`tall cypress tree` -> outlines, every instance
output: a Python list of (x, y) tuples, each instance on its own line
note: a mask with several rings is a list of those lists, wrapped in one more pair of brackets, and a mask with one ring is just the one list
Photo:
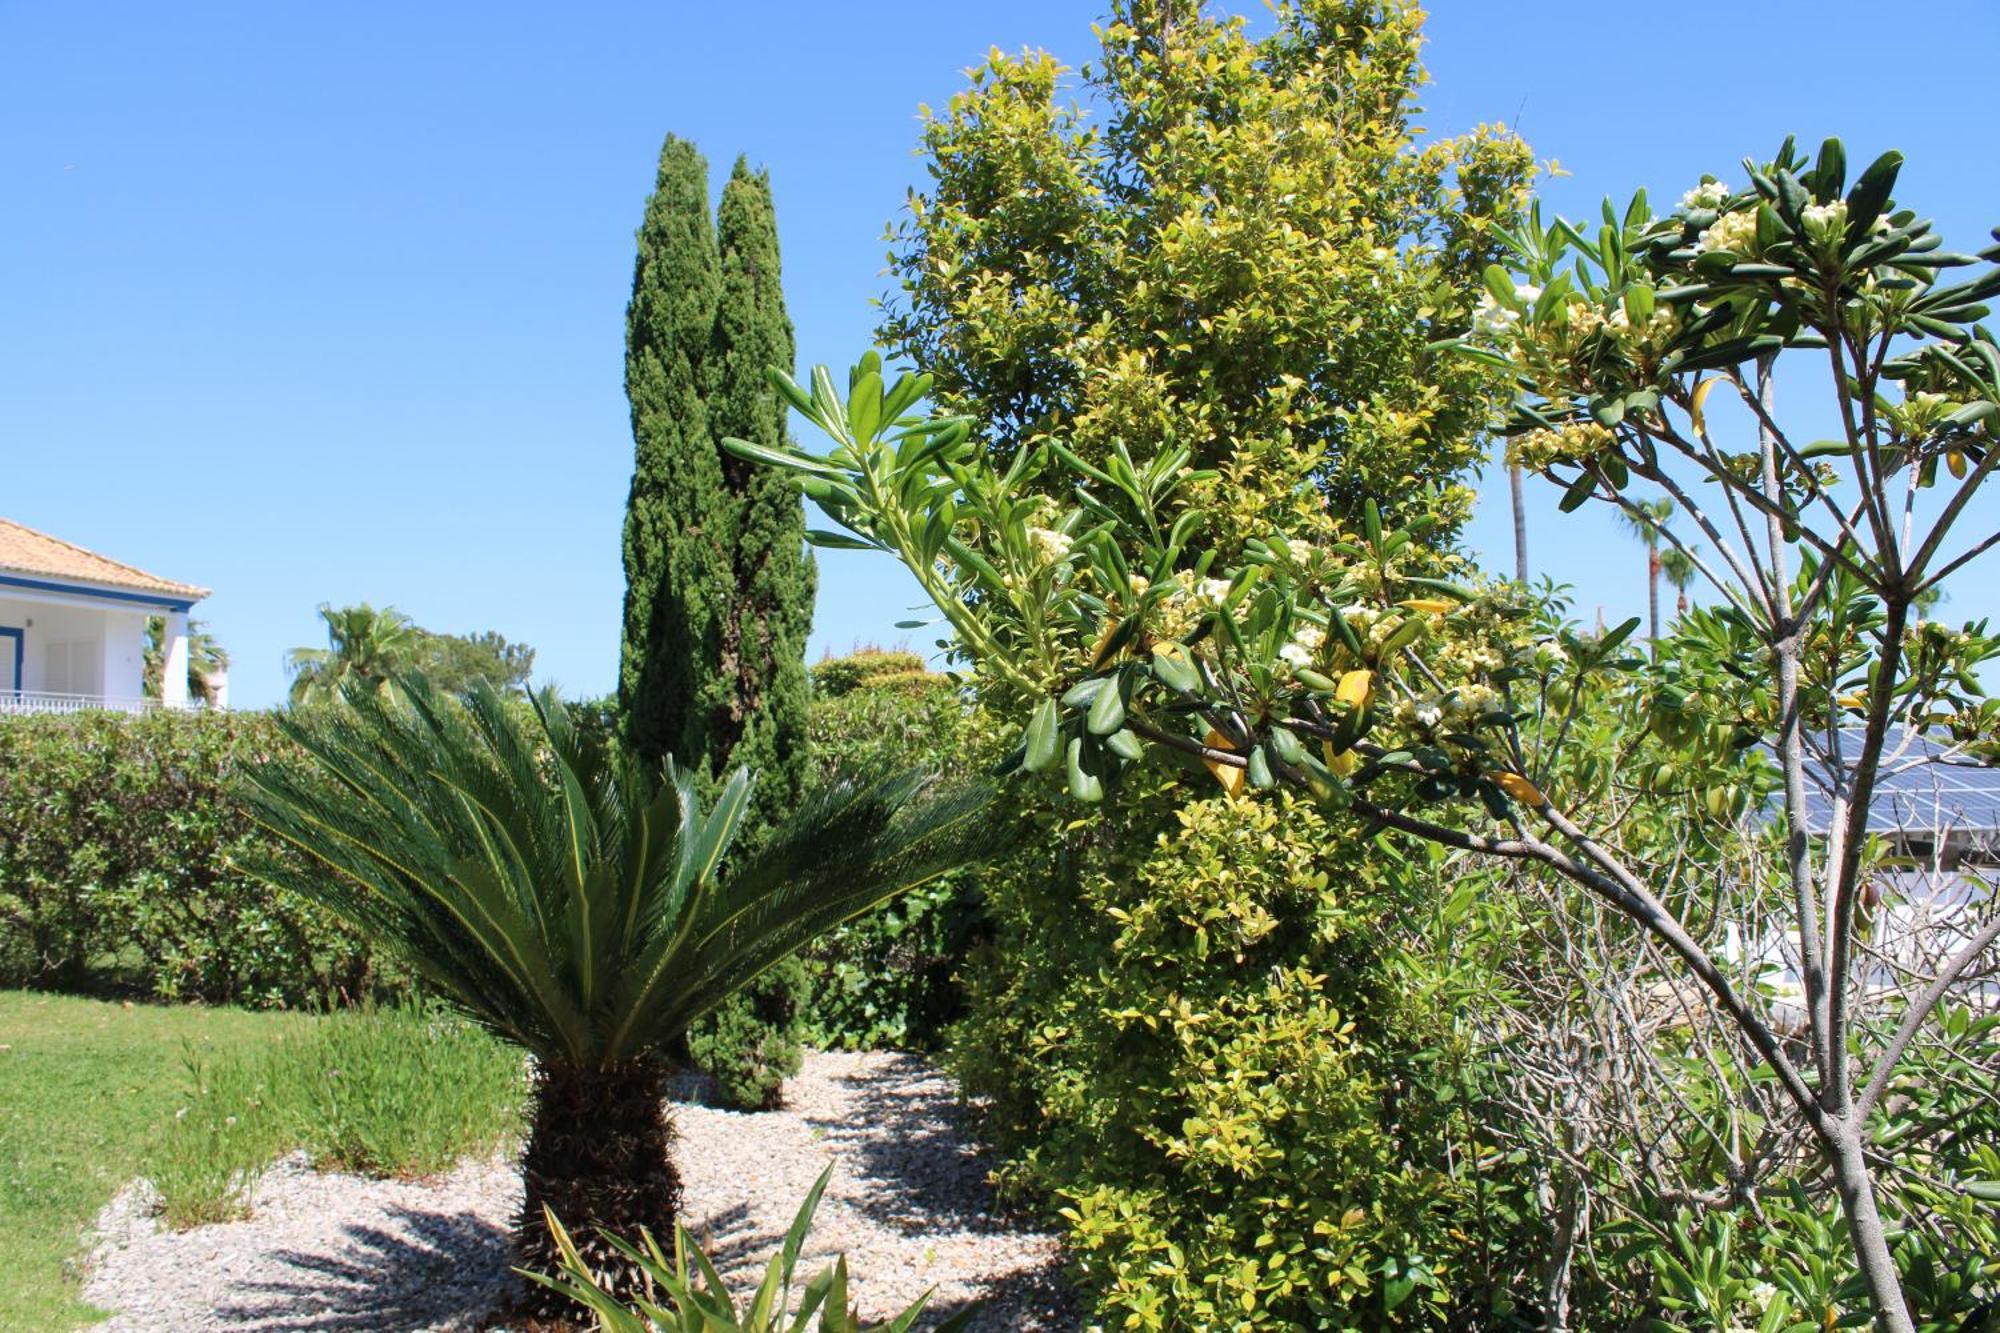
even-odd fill
[(694, 763), (707, 754), (709, 721), (731, 691), (716, 670), (734, 581), (728, 551), (731, 504), (708, 417), (709, 358), (721, 288), (718, 255), (710, 219), (707, 162), (692, 144), (669, 135), (661, 151), (656, 182), (639, 232), (632, 298), (628, 307), (626, 382), (636, 453), (622, 542), (627, 579), (619, 690), (626, 735), (635, 748), (656, 759), (670, 754)]
[[(710, 734), (717, 767), (748, 763), (758, 775), (753, 821), (772, 822), (797, 805), (805, 780), (808, 682), (804, 660), (816, 593), (816, 567), (804, 544), (804, 508), (795, 486), (783, 472), (726, 456), (720, 461), (733, 508), (732, 603), (721, 629), (719, 672), (734, 689)], [(794, 369), (794, 339), (781, 288), (778, 237), (768, 177), (739, 158), (722, 195), (718, 222), (721, 292), (710, 355), (716, 375), (707, 410), (714, 440), (736, 437), (778, 448), (787, 438), (785, 407), (765, 377), (769, 367)]]
[(805, 547), (803, 503), (783, 473), (724, 456), (718, 441), (733, 436), (778, 446), (787, 434), (783, 404), (766, 380), (767, 366), (793, 367), (794, 336), (782, 297), (777, 234), (768, 178), (739, 159), (723, 192), (717, 229), (709, 224), (706, 162), (692, 145), (669, 136), (641, 230), (628, 323), (627, 384), (637, 454), (623, 544), (628, 579), (620, 690), (629, 739), (644, 752), (702, 766), (712, 777), (746, 763), (758, 774), (751, 828), (777, 819), (798, 801), (804, 776), (807, 684), (804, 660), (817, 576)]
[[(692, 146), (669, 136), (641, 231), (628, 324), (627, 383), (637, 453), (623, 549), (628, 579), (619, 694), (628, 737), (643, 753), (701, 767), (711, 779), (746, 763), (758, 776), (745, 833), (751, 842), (796, 805), (804, 784), (808, 689), (804, 658), (816, 587), (816, 569), (804, 548), (804, 504), (783, 474), (723, 456), (718, 441), (734, 436), (777, 447), (786, 435), (784, 405), (766, 380), (767, 367), (794, 365), (793, 333), (782, 299), (777, 233), (768, 179), (739, 159), (722, 195), (718, 236), (709, 225), (706, 163)], [(775, 1105), (781, 1080), (799, 1066), (799, 1010), (808, 986), (803, 966), (795, 958), (765, 974), (689, 1031), (689, 1052), (716, 1080), (727, 1101), (740, 1106)]]

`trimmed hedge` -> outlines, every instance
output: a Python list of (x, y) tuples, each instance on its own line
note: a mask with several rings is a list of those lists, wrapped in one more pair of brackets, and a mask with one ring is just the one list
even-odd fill
[(0, 716), (0, 981), (71, 990), (136, 988), (161, 998), (269, 1006), (356, 999), (401, 988), (354, 935), (316, 906), (249, 880), (232, 869), (235, 856), (262, 836), (227, 790), (238, 768), (268, 761), (283, 743), (268, 714), (165, 711), (139, 716), (97, 711), (71, 716)]

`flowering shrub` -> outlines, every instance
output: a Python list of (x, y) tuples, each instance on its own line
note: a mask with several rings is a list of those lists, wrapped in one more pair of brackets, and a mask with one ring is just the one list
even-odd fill
[[(1802, 1034), (1769, 988), (1730, 974), (1695, 930), (1704, 906), (1678, 859), (1648, 860), (1590, 791), (1553, 787), (1583, 698), (1652, 685), (1627, 645), (1637, 620), (1592, 640), (1538, 622), (1522, 588), (1460, 576), (1421, 541), (1431, 517), (1364, 502), (1357, 517), (1327, 510), (1305, 466), (1286, 502), (1251, 490), (1258, 527), (1249, 537), (1222, 468), (1197, 469), (1186, 445), (1088, 459), (1054, 440), (990, 463), (961, 419), (902, 419), (927, 386), (921, 378), (887, 386), (864, 364), (843, 403), (826, 375), (791, 400), (834, 441), (830, 454), (739, 450), (792, 469), (859, 543), (896, 553), (937, 603), (983, 702), (1024, 720), (1010, 769), (1057, 776), (1080, 803), (1116, 801), (1142, 765), (1164, 756), (1204, 764), (1230, 793), (1292, 788), (1377, 828), (1554, 872), (1622, 914), (1671, 959), (1783, 1094), (1782, 1109), (1832, 1180), (1871, 1315), (1885, 1331), (1914, 1328), (1866, 1144), (1885, 1091), (1937, 1007), (2000, 939), (2000, 912), (1987, 911), (1887, 1005), (1857, 986), (1871, 910), (1886, 891), (1867, 843), (1874, 785), (1893, 733), (1925, 728), (1969, 745), (1991, 742), (1993, 711), (1981, 698), (1976, 672), (2000, 650), (1982, 627), (1928, 628), (1912, 608), (1997, 544), (2000, 533), (1964, 533), (1958, 522), (2000, 458), (2000, 345), (1978, 324), (2000, 287), (2000, 268), (1945, 284), (1939, 274), (1980, 260), (1943, 250), (1929, 223), (1891, 201), (1901, 157), (1887, 153), (1848, 184), (1844, 148), (1830, 140), (1810, 164), (1789, 144), (1725, 195), (1705, 184), (1671, 215), (1655, 219), (1641, 196), (1591, 238), (1567, 220), (1505, 233), (1518, 272), (1487, 270), (1487, 311), (1459, 352), (1515, 378), (1520, 396), (1508, 426), (1518, 459), (1563, 485), (1565, 511), (1595, 499), (1658, 527), (1640, 487), (1669, 497), (1706, 540), (1701, 551), (1661, 530), (1718, 597), (1732, 676), (1757, 683), (1750, 708), (1702, 723), (1661, 693), (1662, 734), (1684, 729), (1698, 758), (1722, 732), (1736, 748), (1765, 745), (1782, 774), (1784, 844), (1744, 868), (1790, 914), (1787, 963), (1801, 979)], [(1779, 366), (1826, 370), (1840, 438), (1802, 445), (1772, 407)], [(1831, 825), (1814, 828), (1807, 783), (1823, 782)], [(1053, 468), (1075, 489), (1056, 511), (1041, 497), (1067, 488), (1036, 477)], [(1744, 448), (1721, 426), (1721, 403), (1733, 405)]]

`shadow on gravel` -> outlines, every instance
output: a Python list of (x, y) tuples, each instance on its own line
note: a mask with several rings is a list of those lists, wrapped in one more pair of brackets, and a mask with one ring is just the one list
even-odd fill
[(299, 1272), (298, 1279), (242, 1283), (245, 1300), (216, 1309), (221, 1328), (269, 1333), (355, 1333), (413, 1329), (487, 1308), (510, 1280), (508, 1233), (471, 1213), (445, 1215), (399, 1207), (390, 1211), (386, 1226), (349, 1226), (343, 1230), (349, 1243), (333, 1254), (281, 1250), (273, 1256)]
[(917, 1056), (900, 1056), (892, 1068), (838, 1080), (853, 1100), (844, 1119), (809, 1118), (807, 1122), (822, 1133), (843, 1162), (843, 1172), (867, 1181), (870, 1188), (850, 1205), (871, 1219), (906, 1232), (998, 1233), (1012, 1229), (996, 1212), (986, 1164), (972, 1147), (952, 1088)]

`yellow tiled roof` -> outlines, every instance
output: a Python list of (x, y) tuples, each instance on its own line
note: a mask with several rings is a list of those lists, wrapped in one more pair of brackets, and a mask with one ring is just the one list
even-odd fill
[(209, 589), (165, 579), (0, 517), (0, 570), (156, 593), (197, 600), (209, 595)]

